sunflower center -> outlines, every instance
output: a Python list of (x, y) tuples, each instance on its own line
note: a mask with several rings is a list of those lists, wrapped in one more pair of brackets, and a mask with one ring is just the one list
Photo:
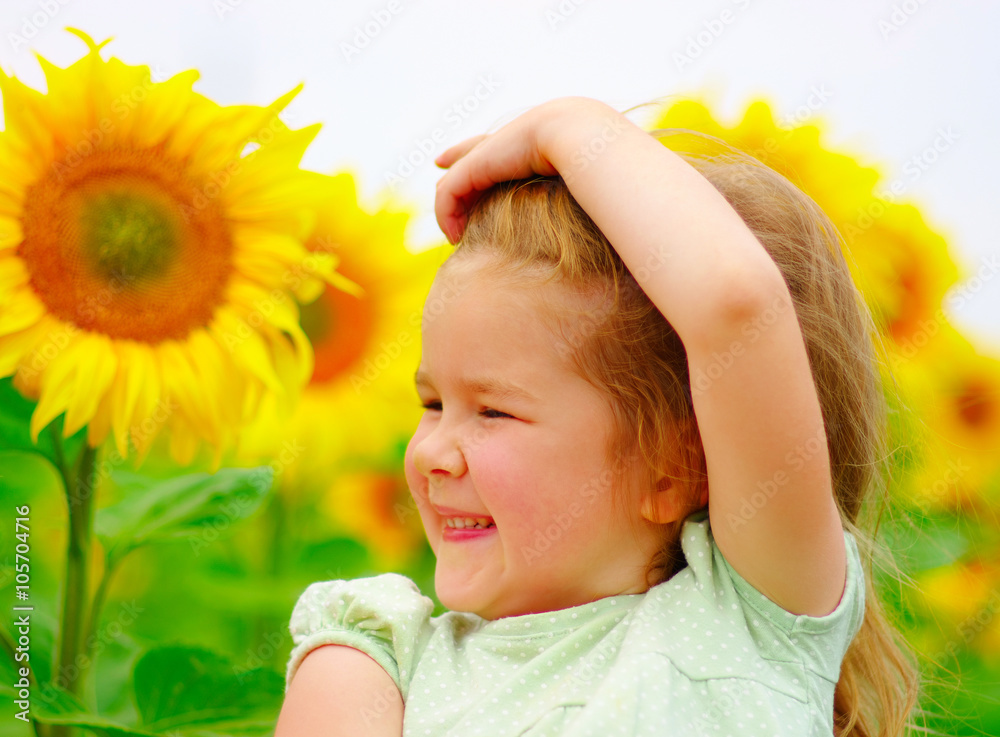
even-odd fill
[(177, 228), (169, 214), (160, 204), (125, 192), (102, 192), (86, 205), (81, 218), (81, 246), (92, 258), (96, 270), (105, 277), (118, 277), (127, 283), (159, 274), (176, 254)]
[(183, 340), (192, 330), (208, 325), (225, 296), (225, 288), (234, 269), (232, 233), (220, 197), (206, 197), (204, 182), (190, 176), (185, 162), (176, 160), (159, 147), (140, 149), (108, 147), (72, 161), (54, 162), (51, 170), (26, 190), (22, 219), (24, 237), (17, 251), (29, 270), (31, 287), (53, 316), (96, 333), (153, 344), (166, 340)]

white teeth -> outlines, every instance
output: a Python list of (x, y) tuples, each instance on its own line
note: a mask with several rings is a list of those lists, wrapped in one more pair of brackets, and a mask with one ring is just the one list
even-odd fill
[(446, 518), (445, 523), (447, 527), (455, 529), (483, 529), (494, 526), (490, 518), (456, 518)]

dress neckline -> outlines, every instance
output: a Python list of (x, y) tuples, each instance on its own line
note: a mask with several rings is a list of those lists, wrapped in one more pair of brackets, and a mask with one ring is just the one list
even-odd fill
[(477, 624), (476, 630), (481, 634), (504, 637), (519, 637), (552, 634), (577, 628), (605, 615), (619, 614), (623, 617), (629, 612), (646, 596), (646, 593), (625, 594), (610, 596), (567, 608), (549, 611), (503, 617), (493, 620), (487, 620), (471, 613), (453, 612)]

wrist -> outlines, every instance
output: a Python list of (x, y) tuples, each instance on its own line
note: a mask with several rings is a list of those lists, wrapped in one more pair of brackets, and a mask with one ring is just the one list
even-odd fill
[(624, 134), (645, 133), (623, 115), (607, 104), (594, 99), (582, 97), (566, 97), (552, 101), (547, 108), (542, 124), (536, 128), (536, 143), (538, 150), (556, 169), (568, 184), (574, 179)]

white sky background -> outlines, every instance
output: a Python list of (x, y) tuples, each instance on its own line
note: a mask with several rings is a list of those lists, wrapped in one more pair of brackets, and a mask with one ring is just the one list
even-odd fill
[[(558, 96), (585, 94), (622, 109), (670, 95), (704, 95), (725, 123), (732, 124), (752, 99), (766, 98), (779, 121), (790, 119), (822, 91), (827, 99), (810, 115), (824, 129), (823, 143), (883, 172), (881, 191), (896, 179), (906, 186), (901, 201), (916, 203), (933, 229), (945, 236), (963, 273), (964, 302), (954, 309), (945, 301), (947, 316), (986, 353), (1000, 356), (1000, 187), (996, 185), (1000, 162), (1000, 3), (968, 0), (845, 0), (819, 3), (788, 0), (617, 0), (373, 0), (0, 0), (0, 67), (41, 89), (44, 81), (32, 50), (63, 67), (82, 56), (84, 44), (61, 28), (77, 26), (98, 40), (115, 37), (103, 55), (150, 66), (156, 81), (194, 67), (202, 73), (194, 89), (221, 104), (266, 104), (303, 81), (306, 87), (281, 116), (293, 129), (320, 121), (324, 126), (303, 160), (304, 167), (331, 173), (347, 169), (357, 176), (363, 205), (374, 206), (387, 179), (408, 155), (419, 160), (418, 142), (440, 132), (432, 151), (395, 190), (417, 213), (410, 225), (413, 250), (444, 241), (433, 219), (434, 155), (464, 138), (493, 129), (534, 105)], [(912, 161), (935, 144), (943, 149), (918, 177)], [(454, 109), (478, 89), (481, 97), (460, 114)], [(700, 53), (688, 63), (677, 56), (693, 50), (701, 33)], [(946, 145), (940, 130), (958, 137)], [(978, 268), (986, 279), (971, 281)], [(359, 49), (348, 55), (344, 43)]]

